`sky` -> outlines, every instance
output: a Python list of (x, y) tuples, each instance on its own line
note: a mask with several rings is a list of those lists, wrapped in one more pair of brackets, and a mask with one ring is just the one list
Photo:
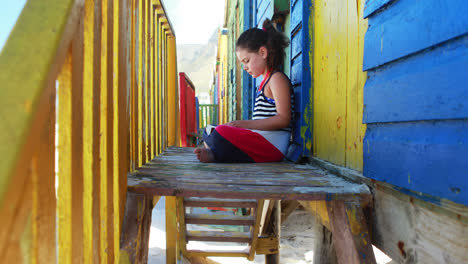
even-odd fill
[[(162, 0), (167, 12), (172, 25), (176, 34), (177, 44), (206, 44), (212, 35), (216, 28), (220, 27), (223, 21), (225, 0)], [(0, 10), (0, 50), (2, 49), (12, 29), (27, 0), (0, 0), (1, 7)]]
[(12, 1), (4, 0), (0, 0), (0, 6), (1, 4), (0, 13), (0, 50), (2, 50), (7, 38), (14, 26), (14, 25), (26, 2), (26, 0), (16, 0)]
[(177, 44), (206, 44), (216, 28), (221, 27), (224, 16), (224, 10), (225, 0), (162, 0), (176, 35)]

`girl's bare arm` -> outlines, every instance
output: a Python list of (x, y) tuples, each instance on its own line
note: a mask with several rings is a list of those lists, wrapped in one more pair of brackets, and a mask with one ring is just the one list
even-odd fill
[(238, 120), (226, 123), (226, 125), (237, 127), (253, 129), (260, 130), (277, 130), (282, 128), (286, 128), (290, 124), (291, 118), (291, 101), (289, 82), (287, 78), (282, 74), (274, 74), (271, 78), (269, 84), (269, 89), (265, 89), (265, 96), (275, 99), (277, 115), (265, 119), (257, 120)]

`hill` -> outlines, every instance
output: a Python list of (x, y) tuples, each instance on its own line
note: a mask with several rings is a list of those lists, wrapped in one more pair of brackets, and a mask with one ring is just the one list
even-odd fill
[(204, 93), (208, 93), (210, 88), (215, 68), (216, 53), (218, 30), (216, 30), (206, 44), (185, 44), (177, 45), (177, 55), (178, 71), (186, 73), (194, 84), (196, 88), (197, 95)]

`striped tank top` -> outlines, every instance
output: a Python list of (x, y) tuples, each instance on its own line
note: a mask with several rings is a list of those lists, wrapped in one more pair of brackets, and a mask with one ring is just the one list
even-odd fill
[[(268, 118), (277, 115), (275, 100), (267, 97), (264, 93), (264, 88), (267, 84), (273, 75), (280, 71), (273, 71), (263, 83), (260, 86), (256, 96), (253, 112), (253, 120), (256, 120)], [(291, 132), (292, 130), (292, 123), (294, 111), (294, 94), (291, 89), (291, 121), (288, 127), (282, 129), (280, 130)], [(289, 79), (284, 73), (280, 72), (282, 74), (283, 74)], [(292, 87), (289, 81), (290, 89)]]

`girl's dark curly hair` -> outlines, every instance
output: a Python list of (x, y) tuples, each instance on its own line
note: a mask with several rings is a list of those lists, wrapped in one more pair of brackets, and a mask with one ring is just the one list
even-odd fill
[(267, 65), (270, 70), (274, 69), (278, 69), (283, 62), (285, 58), (285, 48), (289, 45), (289, 41), (287, 37), (282, 33), (277, 31), (272, 23), (269, 19), (266, 19), (263, 24), (263, 30), (258, 28), (252, 28), (245, 31), (240, 35), (236, 43), (236, 49), (243, 48), (241, 49), (246, 49), (250, 52), (257, 52), (263, 46), (267, 49), (268, 53), (267, 60)]

